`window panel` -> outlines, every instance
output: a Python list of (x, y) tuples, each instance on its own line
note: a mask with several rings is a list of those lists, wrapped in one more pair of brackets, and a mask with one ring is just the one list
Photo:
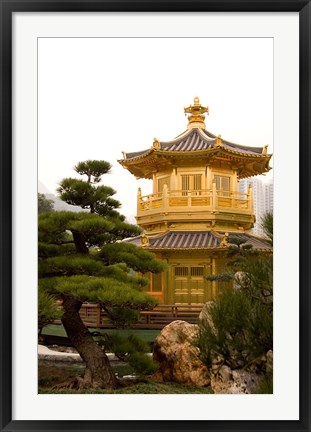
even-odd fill
[(200, 174), (197, 174), (193, 175), (183, 175), (181, 176), (182, 184), (182, 189), (183, 193), (181, 194), (186, 195), (188, 191), (200, 191), (202, 188), (202, 175)]
[(215, 175), (214, 178), (216, 182), (216, 189), (222, 193), (224, 195), (228, 195), (228, 193), (230, 190), (230, 177), (226, 176), (223, 176)]
[(191, 276), (197, 276), (195, 277), (203, 276), (203, 267), (191, 267), (190, 272), (191, 270)]
[(229, 191), (229, 177), (222, 177), (222, 189), (226, 191)]
[(187, 277), (188, 275), (188, 267), (175, 267), (175, 276), (183, 277)]
[(201, 182), (202, 176), (200, 175), (195, 175), (193, 176), (194, 180), (193, 189), (196, 190), (200, 190), (202, 189)]

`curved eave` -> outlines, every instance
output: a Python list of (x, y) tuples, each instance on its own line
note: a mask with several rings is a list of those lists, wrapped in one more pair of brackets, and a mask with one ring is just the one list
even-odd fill
[(151, 148), (147, 150), (142, 152), (137, 152), (141, 154), (138, 155), (133, 157), (127, 157), (123, 159), (118, 160), (118, 161), (121, 165), (125, 165), (129, 163), (130, 162), (134, 162), (139, 161), (142, 159), (143, 159), (153, 153), (156, 149), (155, 148)]
[(137, 177), (150, 179), (155, 169), (161, 165), (175, 161), (188, 159), (189, 161), (198, 159), (208, 161), (219, 158), (220, 159), (224, 159), (230, 162), (239, 164), (241, 165), (238, 171), (238, 176), (240, 179), (267, 172), (271, 169), (269, 166), (269, 162), (272, 156), (270, 153), (265, 155), (259, 154), (244, 153), (234, 150), (228, 149), (224, 147), (216, 147), (207, 149), (194, 151), (185, 151), (181, 152), (171, 151), (165, 151), (153, 148), (148, 150), (149, 151), (134, 158), (121, 160), (117, 161), (125, 168), (128, 169), (131, 173)]
[(241, 157), (248, 158), (258, 158), (270, 160), (272, 156), (272, 154), (262, 154), (250, 152), (245, 152), (232, 149), (224, 146), (221, 146), (217, 148), (217, 149), (227, 153), (236, 155)]
[(263, 154), (247, 153), (227, 148), (223, 146), (218, 147), (213, 147), (206, 149), (199, 150), (181, 151), (172, 151), (152, 148), (140, 155), (136, 157), (125, 159), (117, 160), (121, 165), (126, 166), (131, 165), (137, 163), (144, 163), (148, 157), (148, 160), (151, 155), (154, 156), (168, 157), (172, 157), (185, 158), (183, 157), (192, 158), (197, 156), (201, 157), (204, 155), (217, 155), (221, 154), (226, 155), (226, 154), (238, 156), (239, 158), (243, 158), (260, 159), (264, 161), (268, 161), (272, 158), (272, 154)]
[(182, 158), (185, 157), (192, 158), (197, 156), (208, 155), (218, 155), (222, 154), (225, 155), (227, 154), (236, 156), (240, 158), (249, 159), (249, 158), (253, 159), (270, 160), (273, 154), (264, 154), (266, 155), (261, 154), (249, 153), (241, 152), (234, 150), (221, 146), (222, 147), (214, 147), (202, 150), (190, 151), (181, 151), (183, 152), (171, 151), (155, 150), (156, 154), (163, 156), (176, 157)]

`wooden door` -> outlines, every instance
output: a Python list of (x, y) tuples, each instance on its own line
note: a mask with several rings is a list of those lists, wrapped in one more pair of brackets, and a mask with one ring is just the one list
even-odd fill
[(204, 267), (202, 266), (193, 266), (189, 268), (189, 278), (190, 300), (190, 304), (192, 303), (194, 304), (203, 303), (206, 296), (205, 294), (206, 286), (206, 282), (204, 278)]
[(175, 304), (193, 304), (204, 303), (207, 295), (207, 282), (204, 277), (204, 266), (175, 266), (173, 274), (173, 300)]
[(188, 304), (189, 302), (189, 296), (188, 279), (189, 267), (187, 266), (179, 266), (174, 268), (173, 293), (174, 301), (175, 304)]

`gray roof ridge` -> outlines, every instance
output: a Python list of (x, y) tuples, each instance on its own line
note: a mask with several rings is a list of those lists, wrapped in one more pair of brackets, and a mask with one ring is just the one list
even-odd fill
[(152, 146), (151, 148), (150, 148), (143, 150), (135, 152), (131, 152), (125, 153), (126, 155), (126, 159), (130, 159), (141, 156), (147, 154), (153, 150)]
[(195, 134), (200, 134), (202, 138), (206, 139), (209, 141), (213, 141), (216, 136), (212, 137), (208, 136), (202, 128), (198, 128), (197, 127), (187, 130), (172, 140), (165, 142), (162, 143), (171, 143), (177, 141), (181, 138), (183, 138), (188, 135)]
[(240, 144), (233, 143), (229, 141), (225, 140), (222, 140), (222, 143), (226, 146), (230, 147), (236, 150), (237, 149), (241, 150), (242, 151), (251, 152), (259, 154), (262, 154), (262, 150), (264, 146), (262, 147), (257, 147), (247, 146)]
[(193, 128), (192, 130), (188, 129), (190, 130), (187, 129), (176, 137), (168, 141), (160, 141), (161, 147), (161, 148), (165, 148), (173, 144), (174, 144), (183, 138), (184, 138), (189, 135), (193, 132)]
[[(232, 149), (237, 149), (237, 148), (243, 151), (251, 151), (255, 153), (260, 153), (261, 155), (263, 147), (265, 146), (259, 147), (255, 146), (257, 147), (247, 146), (242, 144), (234, 143), (228, 140), (221, 138), (222, 142), (222, 144), (226, 144), (224, 145), (234, 148)], [(216, 138), (218, 137), (207, 130), (205, 128), (203, 131), (205, 135), (206, 135), (211, 138)]]

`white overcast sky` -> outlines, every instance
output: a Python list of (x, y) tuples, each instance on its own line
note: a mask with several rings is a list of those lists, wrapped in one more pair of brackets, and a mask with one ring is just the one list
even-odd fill
[(131, 152), (146, 149), (152, 145), (154, 136), (160, 140), (170, 140), (185, 130), (188, 122), (182, 109), (193, 102), (193, 97), (199, 96), (201, 104), (209, 107), (210, 115), (206, 117), (206, 127), (211, 132), (233, 142), (249, 146), (260, 146), (269, 145), (268, 151), (273, 152), (273, 39), (267, 38), (40, 38), (39, 42), (38, 63), (38, 179), (50, 192), (54, 193), (60, 180), (65, 177), (77, 176), (72, 169), (77, 162), (89, 159), (106, 160), (112, 164), (112, 172), (103, 177), (103, 182), (117, 189), (116, 197), (122, 204), (121, 212), (131, 219), (136, 213), (137, 188), (141, 185), (143, 194), (151, 193), (151, 181), (137, 180), (116, 161), (122, 158), (122, 151)]

